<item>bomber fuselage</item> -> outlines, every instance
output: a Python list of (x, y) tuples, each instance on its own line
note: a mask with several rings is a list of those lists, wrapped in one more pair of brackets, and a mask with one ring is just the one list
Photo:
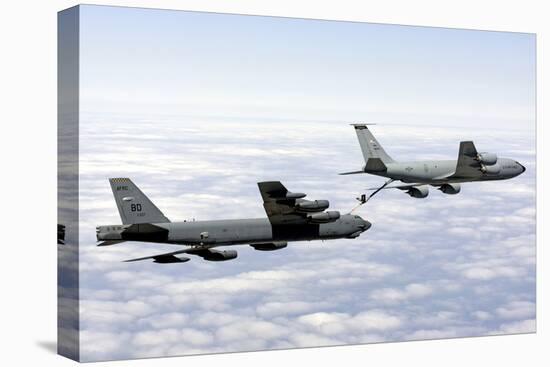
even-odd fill
[(98, 241), (113, 240), (119, 240), (153, 242), (175, 244), (200, 245), (231, 245), (260, 243), (272, 241), (302, 241), (345, 238), (355, 238), (372, 226), (369, 222), (356, 215), (347, 214), (332, 222), (319, 224), (296, 224), (272, 225), (268, 218), (200, 221), (190, 221), (170, 223), (137, 224), (123, 225), (100, 226), (96, 229)]

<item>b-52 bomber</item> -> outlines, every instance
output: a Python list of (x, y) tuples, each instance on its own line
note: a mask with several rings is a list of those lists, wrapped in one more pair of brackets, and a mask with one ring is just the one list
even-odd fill
[(110, 183), (122, 222), (122, 224), (100, 226), (96, 227), (97, 240), (102, 242), (97, 246), (106, 246), (128, 241), (148, 242), (181, 245), (186, 245), (187, 248), (172, 252), (132, 259), (126, 261), (152, 260), (157, 263), (179, 263), (189, 261), (183, 254), (199, 256), (208, 261), (223, 261), (237, 258), (237, 250), (214, 250), (215, 247), (247, 244), (259, 251), (270, 251), (286, 248), (289, 241), (326, 240), (344, 238), (355, 238), (371, 227), (371, 223), (356, 215), (348, 214), (342, 215), (337, 211), (325, 211), (329, 206), (328, 200), (306, 200), (304, 193), (289, 192), (279, 181), (259, 182), (258, 186), (262, 197), (267, 218), (171, 222), (143, 193), (129, 178), (110, 178)]
[[(374, 191), (367, 199), (366, 194), (357, 199), (363, 203), (383, 189), (396, 188), (404, 191), (412, 197), (417, 198), (426, 198), (429, 193), (428, 185), (436, 187), (445, 194), (458, 194), (461, 189), (461, 183), (467, 182), (501, 180), (513, 178), (525, 172), (525, 167), (513, 159), (497, 157), (495, 153), (478, 152), (472, 141), (461, 141), (457, 160), (438, 160), (403, 162), (396, 162), (388, 155), (370, 131), (366, 124), (351, 124), (354, 126), (365, 161), (365, 166), (359, 171), (340, 173), (344, 175), (366, 173), (389, 178), (381, 187), (369, 189)], [(386, 186), (396, 180), (402, 181), (404, 185)]]

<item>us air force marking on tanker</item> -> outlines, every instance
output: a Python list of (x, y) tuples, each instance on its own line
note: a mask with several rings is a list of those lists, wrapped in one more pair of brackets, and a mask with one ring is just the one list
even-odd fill
[(215, 247), (247, 244), (259, 251), (271, 251), (286, 248), (289, 241), (327, 240), (345, 238), (355, 239), (371, 227), (371, 223), (356, 215), (348, 214), (342, 215), (337, 211), (326, 211), (329, 207), (328, 200), (305, 200), (306, 194), (289, 192), (280, 181), (259, 182), (258, 186), (262, 197), (267, 218), (227, 220), (171, 222), (129, 178), (110, 178), (110, 182), (122, 224), (100, 226), (96, 227), (97, 240), (102, 242), (97, 246), (108, 246), (130, 241), (183, 245), (188, 248), (172, 252), (132, 259), (127, 261), (152, 260), (157, 263), (179, 263), (189, 261), (189, 257), (177, 256), (182, 254), (195, 255), (209, 261), (223, 261), (237, 258), (236, 250), (214, 250)]
[[(412, 197), (417, 198), (426, 198), (429, 193), (429, 186), (436, 187), (445, 194), (458, 194), (461, 189), (460, 184), (465, 182), (488, 181), (509, 179), (517, 176), (525, 172), (525, 167), (513, 159), (497, 157), (495, 153), (478, 152), (472, 141), (460, 141), (458, 157), (456, 160), (440, 160), (404, 162), (396, 162), (387, 154), (368, 128), (366, 124), (352, 124), (356, 132), (365, 161), (365, 165), (362, 170), (343, 173), (341, 175), (357, 174), (366, 173), (389, 178), (381, 187), (367, 189), (374, 190), (368, 197), (364, 194), (357, 198), (361, 205), (365, 203), (382, 189), (396, 188), (404, 191)], [(402, 181), (405, 185), (387, 186), (394, 181)]]

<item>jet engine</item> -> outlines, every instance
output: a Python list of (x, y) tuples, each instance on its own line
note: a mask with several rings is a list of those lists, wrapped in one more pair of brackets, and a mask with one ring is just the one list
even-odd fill
[(319, 212), (324, 210), (328, 208), (329, 206), (329, 201), (325, 200), (316, 200), (312, 201), (308, 200), (304, 200), (297, 202), (295, 206), (296, 210), (300, 212)]
[(319, 224), (333, 222), (340, 218), (340, 212), (336, 211), (328, 211), (326, 212), (313, 214), (307, 217), (311, 223)]
[(307, 195), (304, 193), (297, 193), (287, 192), (285, 196), (286, 199), (299, 199), (304, 197)]
[(482, 164), (481, 167), (481, 171), (486, 174), (499, 174), (501, 170), (501, 168), (500, 164), (496, 163), (497, 164), (490, 165), (486, 165)]
[(422, 185), (422, 186), (411, 187), (411, 188), (407, 190), (407, 194), (412, 197), (417, 198), (423, 198), (427, 197), (429, 193), (429, 189), (426, 185)]
[(443, 192), (443, 193), (452, 195), (457, 194), (459, 193), (461, 189), (461, 185), (457, 183), (452, 183), (448, 184), (445, 184), (441, 185), (438, 189)]
[(234, 259), (237, 257), (237, 251), (233, 250), (215, 251), (217, 250), (209, 250), (208, 252), (203, 255), (202, 256), (204, 260), (211, 261), (224, 261)]
[(250, 246), (259, 251), (270, 251), (279, 250), (284, 248), (287, 247), (287, 242), (274, 242), (270, 243), (263, 243), (251, 244)]
[(483, 153), (478, 153), (476, 160), (478, 160), (481, 164), (489, 166), (493, 165), (497, 163), (497, 155), (493, 153), (481, 152)]

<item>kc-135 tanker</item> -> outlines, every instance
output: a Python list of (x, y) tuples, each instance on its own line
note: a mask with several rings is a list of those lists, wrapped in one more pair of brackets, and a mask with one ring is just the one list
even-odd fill
[[(525, 167), (513, 159), (497, 157), (495, 153), (478, 152), (472, 141), (460, 141), (458, 156), (457, 160), (433, 160), (396, 162), (388, 155), (371, 132), (366, 124), (353, 124), (365, 162), (363, 170), (341, 173), (341, 175), (358, 174), (365, 173), (389, 178), (381, 187), (369, 189), (374, 191), (368, 198), (364, 194), (359, 200), (363, 203), (382, 189), (396, 188), (404, 191), (410, 196), (416, 198), (426, 198), (429, 193), (429, 186), (436, 187), (445, 194), (458, 194), (461, 189), (461, 183), (469, 182), (503, 180), (513, 178), (525, 172)], [(402, 181), (403, 185), (386, 186), (395, 181)]]

